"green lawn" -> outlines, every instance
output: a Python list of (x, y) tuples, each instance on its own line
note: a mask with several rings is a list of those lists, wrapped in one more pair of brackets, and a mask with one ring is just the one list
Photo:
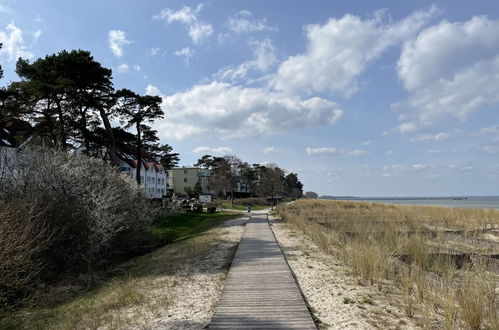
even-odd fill
[(159, 244), (166, 244), (192, 237), (211, 228), (216, 225), (226, 220), (240, 216), (240, 213), (225, 211), (224, 212), (208, 213), (204, 212), (200, 213), (188, 212), (184, 212), (161, 217), (154, 222), (152, 231), (155, 238)]

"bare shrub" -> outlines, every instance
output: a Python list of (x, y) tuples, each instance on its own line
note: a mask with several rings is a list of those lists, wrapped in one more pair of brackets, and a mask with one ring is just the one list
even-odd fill
[[(12, 175), (1, 180), (0, 191), (0, 204), (10, 206), (2, 209), (0, 242), (9, 248), (9, 244), (17, 244), (22, 249), (17, 249), (12, 245), (11, 250), (17, 251), (18, 255), (6, 252), (2, 261), (5, 265), (2, 271), (19, 274), (17, 279), (4, 278), (7, 286), (16, 281), (20, 283), (29, 283), (34, 276), (45, 281), (55, 280), (57, 274), (84, 272), (107, 263), (117, 250), (140, 244), (137, 240), (146, 239), (153, 216), (152, 208), (143, 196), (140, 188), (131, 180), (100, 160), (83, 156), (75, 156), (49, 149), (32, 147), (28, 151), (14, 154), (15, 160), (7, 163), (10, 169), (1, 171)], [(22, 267), (35, 268), (39, 265), (43, 265), (38, 273), (22, 271)]]
[(31, 205), (24, 205), (23, 201), (3, 200), (0, 205), (0, 310), (3, 310), (12, 305), (17, 301), (25, 297), (36, 287), (39, 282), (39, 273), (44, 271), (45, 265), (41, 256), (49, 245), (51, 237), (45, 227), (39, 222), (37, 218), (44, 210), (37, 210)]

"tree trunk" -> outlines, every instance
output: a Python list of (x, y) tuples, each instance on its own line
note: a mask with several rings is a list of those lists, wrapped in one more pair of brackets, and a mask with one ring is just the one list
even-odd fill
[(107, 115), (102, 107), (99, 107), (99, 112), (105, 128), (108, 135), (109, 141), (108, 140), (109, 147), (109, 151), (111, 164), (114, 168), (119, 166), (119, 162), (118, 158), (116, 154), (116, 145), (114, 135), (112, 129), (112, 127), (107, 116)]
[(138, 121), (136, 125), (137, 135), (137, 161), (136, 180), (140, 187), (141, 183), (141, 175), (140, 177), (142, 159), (141, 155), (142, 143), (140, 127), (140, 123)]
[(60, 101), (56, 98), (55, 102), (56, 102), (58, 116), (59, 118), (59, 127), (60, 129), (62, 149), (65, 150), (67, 150), (67, 139), (64, 121), (64, 118), (61, 105), (60, 106)]
[(90, 156), (90, 148), (89, 133), (87, 127), (87, 123), (86, 110), (80, 109), (81, 120), (81, 124), (82, 134), (84, 142), (85, 148), (86, 149), (85, 152), (87, 156)]

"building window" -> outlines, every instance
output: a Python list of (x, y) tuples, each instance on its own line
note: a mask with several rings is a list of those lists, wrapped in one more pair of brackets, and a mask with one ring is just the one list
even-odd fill
[(184, 169), (184, 174), (187, 174), (187, 169)]
[(187, 182), (187, 178), (184, 178), (184, 182)]

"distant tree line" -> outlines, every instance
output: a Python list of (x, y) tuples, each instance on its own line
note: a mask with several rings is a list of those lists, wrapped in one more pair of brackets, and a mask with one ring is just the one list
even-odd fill
[(274, 164), (250, 164), (233, 155), (227, 155), (220, 157), (209, 155), (203, 155), (194, 165), (210, 170), (212, 174), (210, 185), (212, 189), (219, 195), (229, 195), (234, 200), (235, 182), (239, 181), (247, 185), (251, 193), (266, 198), (275, 199), (277, 196), (282, 197), (288, 197), (294, 199), (302, 197), (303, 193), (303, 184), (299, 181), (297, 173), (289, 173)]
[[(166, 168), (174, 166), (179, 162), (178, 156), (168, 144), (160, 144), (156, 131), (152, 129), (151, 124), (154, 120), (163, 118), (164, 114), (161, 108), (162, 99), (158, 96), (141, 95), (128, 89), (115, 90), (112, 81), (112, 71), (104, 67), (94, 59), (90, 52), (82, 50), (62, 51), (56, 54), (48, 55), (32, 62), (21, 58), (17, 61), (16, 72), (21, 79), (0, 89), (0, 124), (13, 119), (21, 119), (29, 122), (34, 128), (34, 135), (43, 145), (59, 150), (81, 149), (86, 155), (106, 159), (115, 167), (118, 163), (117, 151), (134, 154), (140, 163), (144, 151), (159, 159)], [(140, 183), (140, 166), (138, 168), (136, 181)], [(121, 126), (113, 127), (112, 122), (120, 122)]]

